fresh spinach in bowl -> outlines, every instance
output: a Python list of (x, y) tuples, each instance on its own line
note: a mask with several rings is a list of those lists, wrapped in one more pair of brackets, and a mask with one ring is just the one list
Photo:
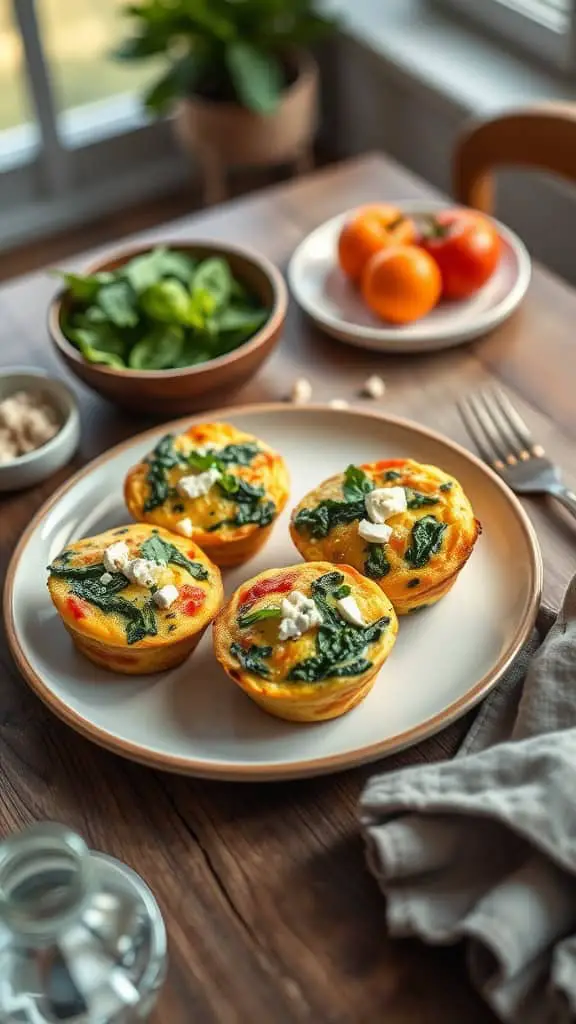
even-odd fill
[(233, 275), (226, 259), (215, 257), (198, 260), (181, 251), (159, 247), (135, 257), (113, 271), (104, 271), (86, 276), (58, 271), (68, 290), (71, 301), (62, 314), (61, 327), (66, 338), (78, 348), (86, 361), (101, 364), (116, 369), (167, 370), (194, 366), (231, 352), (247, 341), (263, 326), (271, 312)]

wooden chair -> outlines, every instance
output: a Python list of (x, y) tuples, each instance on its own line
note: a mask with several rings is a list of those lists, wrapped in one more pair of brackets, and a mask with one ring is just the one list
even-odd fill
[(501, 115), (496, 118), (473, 124), (460, 140), (454, 153), (453, 176), (454, 195), (459, 203), (476, 208), (487, 213), (492, 213), (494, 205), (494, 186), (493, 171), (498, 168), (520, 167), (548, 171), (576, 183), (576, 103), (550, 103)]

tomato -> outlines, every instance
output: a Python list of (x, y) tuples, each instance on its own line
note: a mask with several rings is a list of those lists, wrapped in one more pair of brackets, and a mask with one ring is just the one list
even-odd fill
[(428, 227), (423, 230), (420, 239), (420, 246), (436, 260), (442, 277), (442, 298), (453, 300), (465, 299), (477, 292), (491, 277), (499, 261), (501, 250), (501, 241), (496, 228), (491, 220), (476, 211), (462, 209), (446, 210), (429, 219)]
[(194, 616), (205, 601), (206, 595), (204, 591), (200, 588), (188, 585), (184, 585), (180, 590), (179, 598), (182, 602), (182, 610), (185, 615), (190, 616)]
[(241, 593), (240, 598), (240, 604), (242, 608), (253, 603), (259, 598), (271, 594), (291, 592), (296, 578), (295, 573), (282, 573), (277, 575), (261, 580)]
[(354, 281), (358, 282), (367, 263), (374, 254), (393, 245), (411, 244), (416, 238), (416, 228), (414, 222), (395, 207), (386, 205), (374, 205), (361, 208), (342, 228), (338, 243), (338, 258), (341, 269)]
[(440, 271), (434, 260), (422, 249), (415, 246), (403, 246), (383, 250), (371, 258), (362, 275), (361, 288), (363, 297), (370, 309), (383, 319), (395, 324), (406, 324), (421, 318), (432, 310), (440, 298), (442, 285)]
[(76, 620), (80, 620), (86, 617), (86, 613), (82, 604), (74, 597), (71, 596), (67, 598), (66, 604), (69, 611)]

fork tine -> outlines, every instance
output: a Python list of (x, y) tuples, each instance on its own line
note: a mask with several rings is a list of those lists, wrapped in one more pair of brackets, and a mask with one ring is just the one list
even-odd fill
[(498, 449), (493, 445), (491, 435), (486, 431), (483, 419), (479, 414), (479, 408), (471, 395), (458, 401), (458, 407), (461, 417), (468, 432), (484, 461), (498, 469), (504, 468), (504, 463), (498, 454)]
[(475, 412), (476, 417), (481, 426), (484, 433), (492, 447), (495, 451), (498, 459), (504, 464), (508, 461), (509, 451), (508, 445), (500, 430), (497, 422), (495, 422), (490, 409), (485, 400), (484, 393), (481, 391), (473, 395), (469, 396), (469, 400)]
[(544, 455), (544, 450), (542, 446), (535, 443), (533, 436), (527, 425), (514, 406), (506, 393), (498, 388), (493, 388), (493, 396), (509, 426), (526, 452), (535, 456), (540, 457)]
[(515, 433), (496, 401), (493, 389), (485, 388), (478, 396), (483, 404), (487, 415), (499, 437), (504, 448), (504, 457), (507, 465), (513, 465), (520, 460), (526, 461), (530, 456), (519, 444)]

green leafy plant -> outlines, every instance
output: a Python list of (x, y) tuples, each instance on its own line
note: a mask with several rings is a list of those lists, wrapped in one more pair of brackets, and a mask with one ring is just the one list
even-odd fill
[(270, 114), (278, 107), (283, 90), (291, 81), (289, 54), (296, 48), (309, 45), (335, 26), (334, 20), (320, 13), (316, 0), (142, 0), (125, 4), (123, 11), (131, 26), (131, 33), (112, 55), (123, 62), (141, 62), (165, 57), (166, 68), (144, 96), (144, 104), (149, 111), (157, 115), (165, 113), (178, 98), (196, 94), (210, 100), (234, 102), (258, 114)]
[(198, 261), (179, 251), (158, 247), (125, 263), (112, 272), (101, 272), (83, 277), (77, 274), (61, 273), (70, 301), (63, 309), (61, 327), (65, 335), (79, 350), (86, 361), (121, 370), (125, 368), (149, 371), (176, 369), (199, 364), (230, 352), (251, 338), (267, 320), (270, 312), (234, 277), (226, 260), (217, 256)]

